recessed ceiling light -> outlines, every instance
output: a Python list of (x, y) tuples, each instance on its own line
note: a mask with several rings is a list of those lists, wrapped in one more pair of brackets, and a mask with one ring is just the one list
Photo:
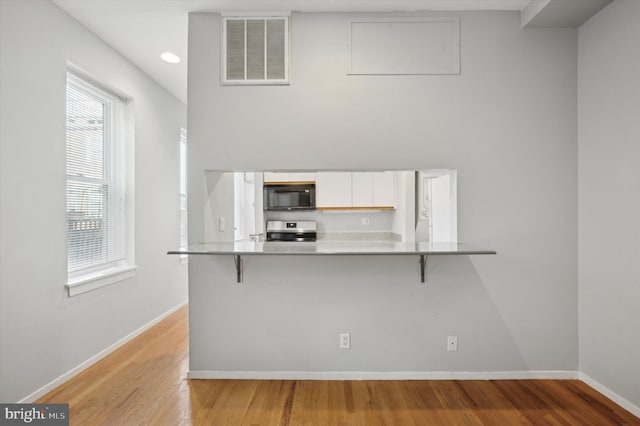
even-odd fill
[(180, 62), (180, 58), (178, 56), (171, 52), (165, 52), (160, 55), (160, 58), (169, 63), (178, 63)]

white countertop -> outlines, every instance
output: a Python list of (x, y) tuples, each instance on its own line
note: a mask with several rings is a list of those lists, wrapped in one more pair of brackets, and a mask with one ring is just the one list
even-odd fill
[(430, 255), (461, 255), (496, 254), (495, 250), (474, 247), (464, 244), (448, 242), (413, 242), (409, 243), (389, 241), (332, 241), (323, 240), (314, 242), (212, 242), (193, 245), (183, 249), (169, 251), (168, 254), (209, 255), (404, 255), (419, 254)]

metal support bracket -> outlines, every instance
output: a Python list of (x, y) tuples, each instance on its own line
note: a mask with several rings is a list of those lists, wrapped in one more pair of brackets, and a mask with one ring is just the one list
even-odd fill
[(240, 255), (234, 255), (234, 262), (236, 267), (237, 277), (237, 283), (242, 283), (243, 279), (242, 272), (242, 259)]
[(424, 254), (421, 254), (419, 264), (420, 262), (420, 271), (421, 283), (425, 283), (426, 281), (426, 273), (428, 261), (428, 256)]

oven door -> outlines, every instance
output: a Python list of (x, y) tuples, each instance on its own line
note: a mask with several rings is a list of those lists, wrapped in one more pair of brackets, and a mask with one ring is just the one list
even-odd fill
[(316, 232), (301, 232), (271, 231), (267, 233), (267, 241), (286, 241), (307, 242), (311, 242), (316, 241)]

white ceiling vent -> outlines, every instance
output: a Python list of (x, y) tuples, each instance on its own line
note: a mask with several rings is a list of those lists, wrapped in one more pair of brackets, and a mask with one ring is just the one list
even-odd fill
[(350, 64), (349, 74), (408, 75), (431, 74), (460, 74), (460, 22), (458, 17), (426, 17), (424, 18), (392, 18), (351, 20), (350, 25), (350, 37), (349, 52)]
[(230, 85), (237, 84), (288, 84), (289, 19), (286, 17), (223, 17), (222, 52), (222, 83)]

